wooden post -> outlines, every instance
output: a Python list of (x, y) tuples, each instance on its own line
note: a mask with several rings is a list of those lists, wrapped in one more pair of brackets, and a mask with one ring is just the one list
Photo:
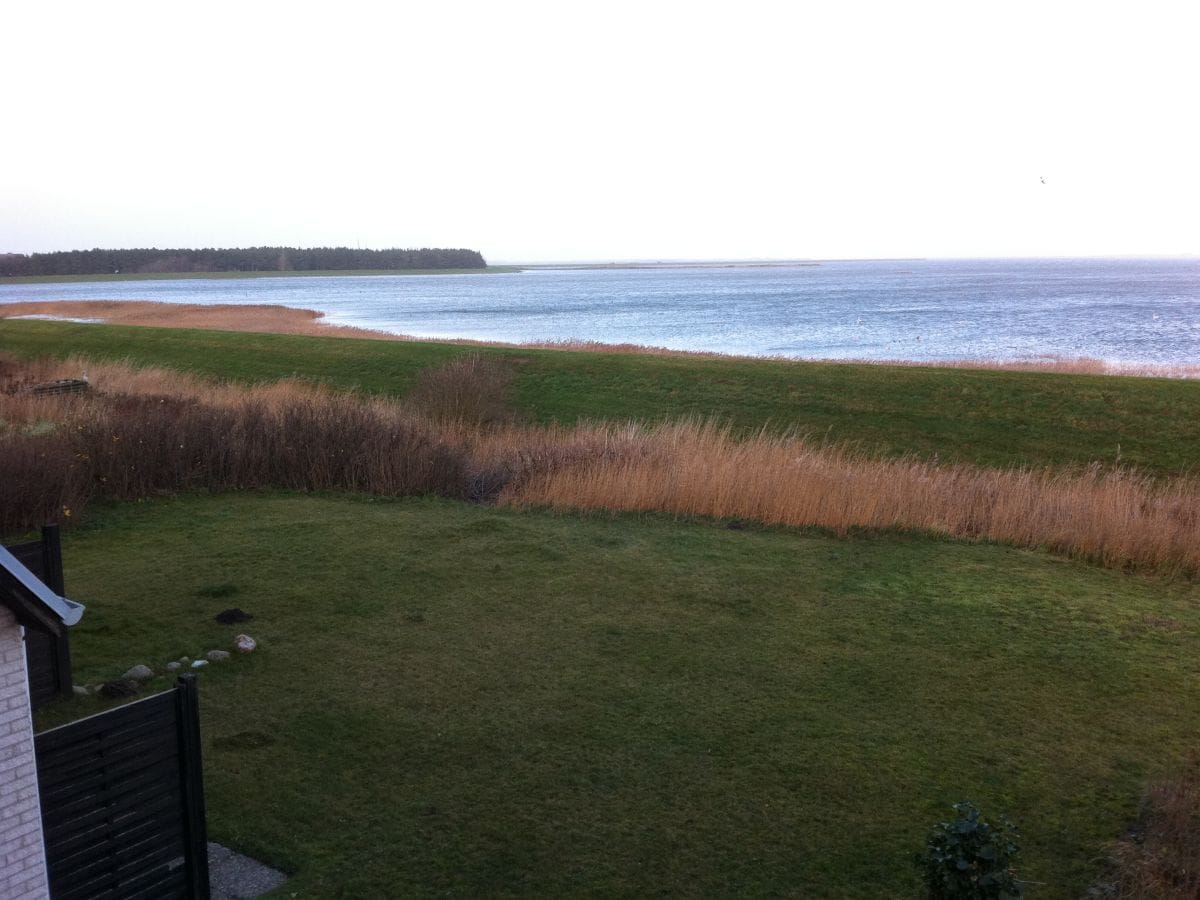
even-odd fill
[(42, 546), (44, 583), (59, 596), (65, 596), (60, 530), (58, 524), (49, 524), (42, 527)]
[[(65, 596), (65, 584), (60, 529), (58, 524), (49, 524), (42, 527), (41, 536), (44, 583), (60, 596)], [(67, 698), (73, 697), (73, 680), (68, 629), (63, 627), (58, 637), (54, 639), (54, 671), (56, 692), (62, 697)]]
[(188, 673), (177, 678), (176, 704), (184, 814), (185, 863), (190, 895), (195, 900), (208, 900), (210, 892), (207, 841), (206, 816), (203, 787), (197, 681), (196, 675)]

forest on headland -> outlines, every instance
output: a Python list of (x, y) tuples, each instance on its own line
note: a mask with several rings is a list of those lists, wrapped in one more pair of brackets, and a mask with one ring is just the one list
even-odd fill
[(0, 277), (65, 276), (75, 275), (230, 272), (388, 270), (433, 269), (484, 269), (487, 263), (477, 250), (433, 248), (372, 250), (341, 247), (253, 247), (247, 248), (162, 249), (155, 248), (74, 250), (27, 254), (0, 254)]

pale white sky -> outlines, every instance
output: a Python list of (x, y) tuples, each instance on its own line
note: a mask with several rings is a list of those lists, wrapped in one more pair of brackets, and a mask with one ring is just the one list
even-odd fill
[(1195, 2), (798, 2), (410, 3), (114, 2), (12, 4), (6, 9), (0, 67), (0, 251), (143, 246), (347, 245), (472, 247), (494, 262), (581, 259), (1198, 254), (1200, 250), (1200, 9)]

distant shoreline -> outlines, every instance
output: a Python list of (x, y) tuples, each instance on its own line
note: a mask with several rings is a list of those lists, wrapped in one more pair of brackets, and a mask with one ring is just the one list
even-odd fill
[(876, 258), (848, 260), (844, 259), (746, 260), (731, 259), (727, 260), (650, 260), (550, 262), (518, 263), (514, 264), (525, 270), (602, 270), (625, 269), (712, 269), (817, 267), (832, 263), (865, 262), (924, 262), (924, 257), (906, 258)]
[(920, 262), (920, 257), (874, 260), (688, 260), (537, 263), (490, 265), (484, 268), (322, 270), (186, 272), (176, 273), (113, 273), (81, 275), (0, 276), (0, 285), (172, 280), (249, 279), (307, 277), (362, 277), (408, 275), (428, 276), (435, 275), (468, 275), (511, 274), (529, 271), (575, 271), (648, 270), (782, 268), (817, 267), (836, 262)]
[(52, 301), (24, 301), (0, 303), (0, 320), (42, 320), (68, 323), (228, 331), (488, 347), (538, 349), (573, 352), (608, 353), (713, 359), (774, 361), (795, 364), (854, 365), (959, 369), (972, 369), (1200, 380), (1200, 365), (1121, 364), (1088, 357), (1053, 357), (1029, 359), (977, 359), (949, 360), (860, 359), (754, 356), (629, 344), (612, 344), (595, 341), (574, 340), (515, 343), (465, 338), (429, 338), (330, 323), (320, 311), (274, 304), (182, 304), (134, 300), (60, 300)]
[(382, 276), (492, 274), (509, 274), (522, 271), (525, 267), (515, 266), (488, 266), (484, 268), (401, 269), (365, 270), (299, 270), (277, 271), (237, 271), (170, 273), (124, 273), (81, 275), (15, 276), (0, 276), (0, 285), (56, 283), (178, 280), (283, 278), (302, 277), (359, 277)]

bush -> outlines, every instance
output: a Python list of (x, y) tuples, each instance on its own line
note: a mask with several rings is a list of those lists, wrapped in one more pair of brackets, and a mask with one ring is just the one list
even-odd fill
[(970, 802), (960, 802), (953, 807), (958, 817), (952, 821), (940, 823), (927, 837), (925, 853), (917, 858), (930, 898), (934, 900), (983, 899), (1007, 900), (1022, 897), (1022, 889), (1014, 874), (1012, 866), (1019, 854), (1018, 835), (1012, 823), (1002, 816), (994, 826), (982, 818), (979, 810)]
[(1184, 768), (1171, 778), (1152, 785), (1146, 792), (1138, 821), (1114, 847), (1108, 873), (1089, 890), (1088, 897), (1109, 900), (1140, 900), (1145, 897), (1160, 900), (1193, 900), (1200, 895), (1200, 757), (1192, 756)]
[(464, 451), (443, 443), (427, 422), (373, 407), (354, 398), (336, 396), (283, 400), (271, 408), (251, 400), (231, 405), (208, 404), (196, 400), (153, 396), (107, 396), (98, 394), (76, 400), (65, 398), (57, 405), (60, 419), (43, 432), (26, 426), (0, 427), (0, 534), (18, 533), (47, 522), (68, 518), (93, 498), (124, 500), (182, 491), (258, 489), (329, 490), (396, 496), (431, 494), (460, 499), (467, 495), (469, 475)]
[(467, 353), (442, 366), (421, 371), (416, 385), (407, 397), (409, 404), (436, 423), (484, 426), (503, 424), (512, 419), (504, 397), (512, 377), (510, 370), (499, 362), (485, 358), (477, 353)]
[(71, 516), (89, 494), (89, 473), (83, 472), (71, 448), (55, 434), (32, 436), (0, 433), (0, 535), (17, 535), (47, 522), (56, 522)]

